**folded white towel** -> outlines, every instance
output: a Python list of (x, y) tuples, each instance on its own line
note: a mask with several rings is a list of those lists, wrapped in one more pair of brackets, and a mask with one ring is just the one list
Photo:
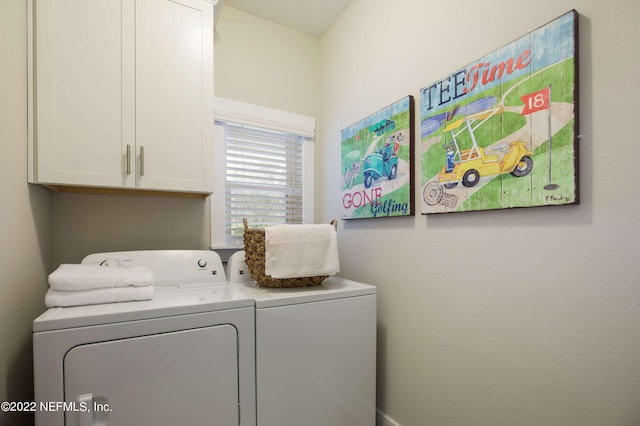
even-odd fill
[(49, 289), (45, 295), (45, 305), (50, 308), (55, 307), (66, 307), (98, 304), (122, 302), (148, 300), (152, 299), (154, 295), (154, 286), (137, 287), (131, 286), (123, 287), (103, 288), (73, 291), (61, 291)]
[(265, 228), (265, 273), (274, 278), (289, 278), (328, 275), (333, 275), (339, 271), (339, 263), (337, 237), (336, 229), (331, 225), (323, 224), (321, 225), (279, 225)]
[(130, 286), (148, 286), (153, 284), (153, 275), (149, 268), (142, 266), (135, 266), (119, 268), (102, 266), (90, 264), (61, 264), (54, 272), (49, 275), (49, 284), (53, 290), (69, 291)]

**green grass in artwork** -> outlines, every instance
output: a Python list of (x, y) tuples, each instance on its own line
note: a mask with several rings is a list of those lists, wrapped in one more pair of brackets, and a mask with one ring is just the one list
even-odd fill
[[(534, 164), (532, 172), (524, 177), (517, 178), (507, 174), (495, 177), (464, 202), (456, 211), (486, 210), (506, 208), (564, 204), (575, 202), (575, 169), (573, 145), (573, 128), (574, 124), (573, 120), (561, 130), (552, 136), (551, 180), (549, 180), (549, 168), (548, 141), (539, 146), (534, 152), (533, 160)], [(550, 183), (557, 185), (557, 189), (549, 190), (543, 189)]]

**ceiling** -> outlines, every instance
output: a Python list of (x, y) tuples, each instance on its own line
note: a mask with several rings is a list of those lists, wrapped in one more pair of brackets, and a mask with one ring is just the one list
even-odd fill
[(258, 16), (266, 19), (304, 32), (318, 37), (322, 35), (353, 0), (224, 0), (223, 4)]

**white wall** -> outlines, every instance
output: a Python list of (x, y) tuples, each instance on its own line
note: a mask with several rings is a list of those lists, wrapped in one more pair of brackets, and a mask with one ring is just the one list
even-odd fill
[(75, 194), (71, 193), (52, 193), (50, 217), (51, 223), (51, 264), (53, 269), (63, 263), (78, 263), (89, 253), (129, 250), (176, 249), (208, 249), (210, 240), (209, 219), (209, 200), (143, 196)]
[(216, 96), (309, 116), (316, 117), (319, 113), (320, 98), (319, 83), (319, 42), (318, 38), (224, 5), (215, 32), (215, 62), (214, 67)]
[[(459, 0), (454, 2), (356, 0), (321, 40), (322, 113), (318, 121), (321, 152), (316, 205), (321, 219), (340, 217), (340, 130), (405, 96), (413, 94), (419, 115), (419, 89), (574, 8), (580, 13), (579, 58), (581, 205), (423, 216), (418, 204), (415, 217), (342, 221), (339, 230), (342, 276), (377, 284), (379, 301), (378, 407), (402, 426), (442, 425), (639, 425), (638, 396), (640, 392), (640, 218), (640, 196), (636, 176), (640, 154), (638, 109), (640, 56), (639, 41), (640, 4), (636, 1), (544, 0), (533, 2)], [(415, 200), (422, 199), (418, 182)], [(416, 125), (416, 145), (420, 141)]]
[[(0, 4), (0, 101), (0, 188), (0, 306), (0, 401), (28, 401), (33, 399), (32, 348), (32, 320), (44, 310), (43, 297), (46, 290), (46, 275), (49, 265), (49, 195), (47, 190), (27, 185), (27, 97), (26, 52), (26, 2), (22, 0), (3, 0)], [(33, 415), (28, 413), (5, 413), (0, 411), (0, 425), (33, 425)]]

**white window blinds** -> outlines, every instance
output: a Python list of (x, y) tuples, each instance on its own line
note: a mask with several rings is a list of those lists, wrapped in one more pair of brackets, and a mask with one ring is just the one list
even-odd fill
[(311, 139), (303, 136), (240, 123), (227, 122), (216, 122), (224, 126), (225, 180), (225, 239), (227, 244), (240, 244), (244, 233), (243, 218), (246, 218), (252, 227), (263, 227), (279, 224), (303, 222), (303, 143)]

